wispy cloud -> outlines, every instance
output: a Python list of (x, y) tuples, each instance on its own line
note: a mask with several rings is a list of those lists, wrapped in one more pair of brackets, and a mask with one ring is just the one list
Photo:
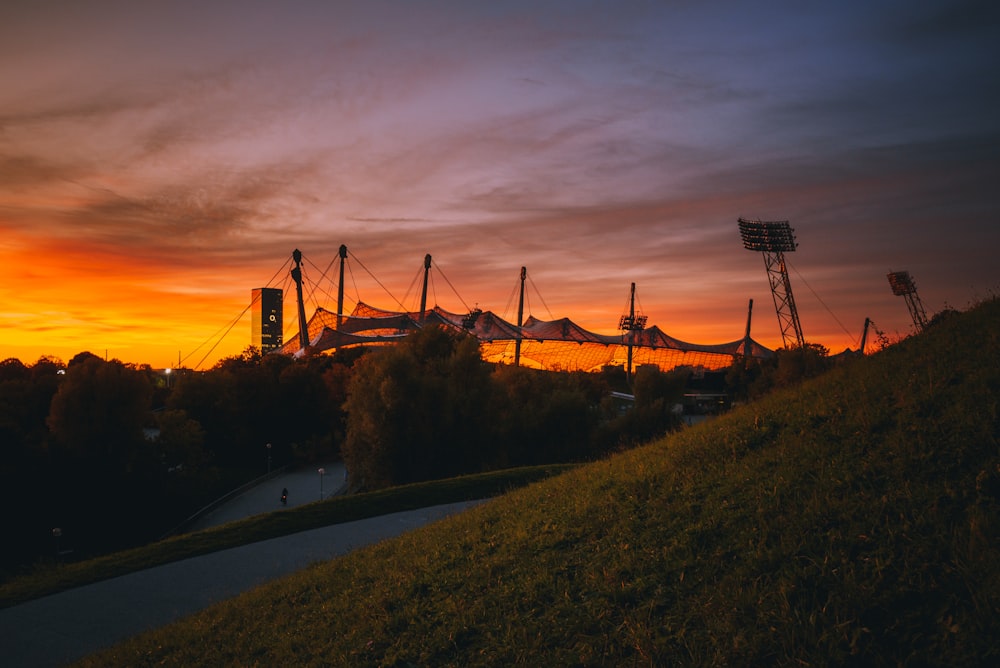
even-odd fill
[[(735, 220), (740, 216), (790, 220), (800, 238), (792, 276), (806, 333), (840, 350), (851, 338), (841, 325), (871, 317), (904, 331), (908, 316), (882, 283), (889, 268), (910, 268), (930, 310), (994, 288), (992, 249), (1000, 245), (995, 185), (1000, 175), (1000, 88), (992, 65), (1000, 60), (997, 9), (979, 2), (830, 6), (646, 3), (325, 3), (95, 3), (0, 7), (0, 249), (4, 303), (33, 304), (0, 325), (26, 334), (21, 347), (54, 340), (53, 321), (71, 342), (98, 332), (108, 348), (157, 349), (140, 330), (155, 327), (172, 357), (243, 309), (250, 289), (270, 279), (296, 246), (324, 268), (344, 243), (379, 277), (382, 286), (358, 276), (360, 291), (406, 293), (427, 252), (462, 295), (438, 291), (444, 307), (503, 307), (520, 266), (527, 266), (548, 307), (594, 328), (613, 329), (628, 283), (636, 282), (649, 318), (684, 340), (717, 340), (742, 327), (747, 301), (755, 298), (758, 339), (778, 343), (762, 260), (740, 247)], [(245, 332), (219, 354), (243, 348)]]

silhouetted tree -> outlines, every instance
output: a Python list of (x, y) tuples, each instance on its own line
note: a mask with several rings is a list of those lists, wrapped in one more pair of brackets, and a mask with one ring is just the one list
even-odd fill
[(182, 411), (201, 426), (205, 435), (205, 446), (208, 452), (219, 457), (219, 461), (229, 461), (229, 451), (234, 448), (235, 406), (232, 374), (216, 369), (207, 372), (178, 375), (173, 389), (166, 402), (167, 409)]
[(58, 386), (58, 367), (47, 369), (47, 373), (38, 372), (33, 368), (29, 368), (16, 359), (8, 359), (0, 362), (0, 471), (9, 470), (12, 476), (18, 476), (17, 471), (29, 458), (40, 454), (47, 440), (47, 429), (45, 423), (51, 401)]
[(661, 371), (656, 365), (642, 365), (637, 369), (633, 382), (633, 391), (635, 398), (636, 409), (644, 409), (656, 407), (656, 411), (664, 407), (668, 412), (673, 405), (679, 403), (683, 400), (685, 388), (692, 373), (689, 368), (680, 368), (667, 372)]
[(685, 387), (691, 375), (690, 369), (679, 369), (668, 372), (664, 372), (654, 365), (642, 365), (637, 370), (633, 381), (634, 407), (616, 420), (612, 425), (619, 438), (618, 446), (631, 446), (652, 440), (680, 427), (682, 421), (680, 415), (674, 412), (674, 407), (683, 402)]
[(171, 474), (176, 473), (181, 477), (189, 477), (197, 472), (207, 464), (208, 456), (204, 449), (204, 431), (198, 422), (188, 417), (183, 410), (164, 410), (155, 414), (155, 423), (158, 429), (153, 448), (164, 470)]
[(808, 343), (801, 347), (777, 350), (773, 356), (764, 360), (753, 358), (746, 360), (740, 360), (728, 369), (726, 375), (726, 383), (728, 390), (733, 397), (740, 400), (751, 399), (762, 396), (775, 389), (794, 385), (806, 379), (817, 376), (830, 368), (831, 362), (828, 349), (820, 344)]
[(607, 392), (604, 377), (592, 374), (541, 371), (521, 367), (499, 366), (492, 375), (498, 390), (489, 422), (497, 432), (494, 465), (499, 467), (581, 460), (593, 455), (593, 430), (599, 422), (601, 399)]
[(830, 367), (829, 352), (827, 348), (819, 344), (807, 343), (803, 346), (790, 349), (783, 349), (776, 352), (777, 364), (774, 375), (774, 385), (780, 387), (796, 384), (806, 379), (814, 377), (824, 372)]
[(148, 422), (152, 390), (145, 374), (116, 360), (106, 362), (94, 356), (78, 356), (68, 367), (52, 402), (47, 422), (52, 436), (51, 462), (55, 487), (52, 494), (57, 504), (51, 526), (61, 526), (76, 537), (76, 545), (86, 550), (100, 550), (132, 544), (154, 525), (149, 520), (151, 508), (161, 501), (155, 483), (157, 463), (151, 444), (144, 438), (143, 427)]
[(477, 467), (482, 447), (479, 420), (490, 393), (489, 366), (482, 362), (477, 342), (473, 337), (454, 333), (435, 326), (428, 326), (410, 335), (400, 343), (371, 353), (356, 362), (345, 404), (347, 415), (347, 432), (342, 452), (354, 485), (374, 488), (451, 475)]
[(0, 551), (0, 573), (30, 560), (50, 545), (51, 537), (42, 529), (46, 522), (38, 518), (47, 516), (51, 497), (47, 495), (38, 496), (37, 491), (51, 484), (51, 472), (47, 460), (48, 431), (45, 423), (52, 397), (57, 390), (62, 364), (50, 358), (44, 358), (37, 364), (30, 367), (13, 358), (0, 362), (0, 486), (7, 498), (12, 510), (4, 515), (4, 549)]
[(100, 466), (124, 469), (134, 455), (133, 449), (144, 442), (142, 429), (147, 420), (150, 408), (151, 387), (145, 375), (117, 361), (107, 362), (92, 356), (70, 364), (56, 394), (53, 398), (47, 423), (52, 435), (69, 453), (78, 458), (98, 458)]
[(238, 356), (225, 359), (208, 372), (180, 375), (166, 404), (169, 409), (183, 410), (204, 428), (205, 440), (219, 465), (260, 470), (265, 459), (264, 448), (268, 442), (272, 445), (271, 453), (274, 465), (283, 465), (296, 458), (328, 457), (335, 451), (344, 431), (344, 414), (341, 407), (345, 397), (344, 385), (351, 372), (342, 362), (343, 356), (314, 356), (302, 359), (276, 354), (261, 355), (252, 346)]

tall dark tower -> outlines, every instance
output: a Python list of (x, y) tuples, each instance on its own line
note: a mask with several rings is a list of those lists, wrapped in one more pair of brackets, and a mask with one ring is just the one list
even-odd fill
[(633, 347), (636, 342), (636, 332), (640, 333), (644, 330), (647, 320), (647, 316), (643, 315), (637, 315), (635, 312), (635, 283), (633, 282), (630, 289), (629, 313), (620, 317), (619, 329), (623, 331), (623, 338), (627, 338), (627, 362), (626, 373), (627, 379), (631, 382), (632, 377)]
[(252, 290), (252, 345), (257, 347), (265, 354), (281, 349), (283, 345), (283, 293), (281, 289), (275, 288), (258, 288)]
[(784, 258), (784, 253), (794, 251), (797, 246), (793, 232), (788, 221), (777, 221), (769, 222), (739, 218), (738, 223), (744, 246), (747, 250), (762, 252), (783, 341), (784, 348), (803, 347), (805, 343)]
[(915, 329), (919, 332), (927, 326), (927, 316), (917, 291), (914, 281), (907, 271), (899, 271), (886, 274), (894, 296), (903, 296), (913, 321)]

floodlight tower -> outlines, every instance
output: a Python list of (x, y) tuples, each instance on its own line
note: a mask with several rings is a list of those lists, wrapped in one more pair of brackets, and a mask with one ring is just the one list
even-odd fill
[(793, 232), (788, 221), (778, 221), (768, 222), (739, 218), (738, 223), (744, 246), (747, 250), (762, 252), (785, 348), (803, 347), (805, 343), (784, 258), (784, 253), (794, 251), (797, 246)]
[(647, 320), (647, 316), (643, 315), (637, 315), (635, 312), (635, 282), (631, 283), (629, 307), (629, 313), (620, 317), (619, 329), (628, 333), (622, 336), (627, 336), (627, 367), (626, 372), (628, 381), (631, 381), (632, 373), (633, 352), (636, 336), (636, 332), (641, 332), (645, 327)]
[(908, 271), (888, 272), (887, 277), (894, 295), (903, 296), (917, 331), (923, 330), (927, 324), (927, 318), (922, 303), (919, 298), (915, 284)]

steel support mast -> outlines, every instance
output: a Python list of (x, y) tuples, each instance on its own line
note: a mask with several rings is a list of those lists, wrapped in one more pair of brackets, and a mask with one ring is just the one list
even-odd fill
[(421, 325), (424, 323), (425, 317), (428, 282), (429, 272), (432, 262), (432, 256), (426, 253), (424, 261), (424, 269), (423, 284), (421, 296), (419, 321)]
[(301, 264), (302, 254), (298, 248), (293, 251), (293, 258), (295, 266), (290, 273), (296, 285), (297, 297), (297, 308), (299, 324), (299, 341), (301, 350), (305, 351), (308, 347), (309, 342), (303, 297), (302, 276)]
[(751, 298), (748, 303), (747, 314), (747, 319), (743, 343), (743, 356), (748, 359), (751, 356), (752, 348), (751, 329), (752, 319), (753, 299)]
[(927, 324), (927, 317), (913, 280), (907, 270), (897, 272), (890, 272), (887, 276), (894, 295), (903, 296), (917, 332), (924, 330)]
[(339, 249), (339, 255), (340, 261), (339, 272), (338, 295), (337, 318), (337, 330), (341, 328), (343, 317), (344, 287), (344, 280), (345, 264), (347, 256), (347, 246), (342, 244)]
[(521, 347), (523, 319), (524, 296), (526, 273), (526, 267), (522, 266), (520, 272), (520, 287), (518, 308), (517, 317), (517, 332), (515, 342), (515, 354), (514, 367), (519, 366)]
[(793, 232), (787, 221), (778, 221), (768, 222), (739, 218), (738, 223), (744, 245), (747, 250), (758, 251), (762, 253), (783, 341), (784, 348), (803, 347), (805, 343), (795, 303), (783, 253), (793, 251), (797, 246)]
[(633, 346), (635, 345), (636, 331), (642, 331), (645, 327), (647, 320), (647, 315), (635, 315), (635, 283), (633, 282), (630, 289), (629, 311), (628, 315), (623, 315), (620, 320), (619, 327), (623, 332), (628, 332), (623, 336), (627, 336), (627, 366), (626, 370), (627, 378), (631, 383), (632, 374), (633, 356)]

